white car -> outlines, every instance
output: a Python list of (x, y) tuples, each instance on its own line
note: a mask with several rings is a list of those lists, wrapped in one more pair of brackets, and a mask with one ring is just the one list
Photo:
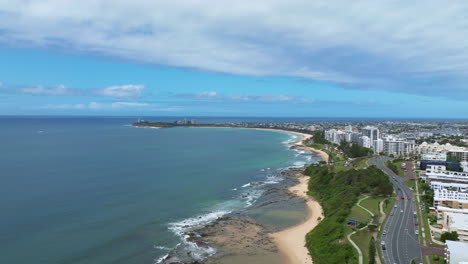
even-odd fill
[(399, 211), (402, 213), (403, 213), (403, 210)]
[(386, 230), (384, 230), (382, 234), (385, 235), (387, 234)]
[(416, 228), (415, 233), (417, 236), (419, 233), (419, 232)]

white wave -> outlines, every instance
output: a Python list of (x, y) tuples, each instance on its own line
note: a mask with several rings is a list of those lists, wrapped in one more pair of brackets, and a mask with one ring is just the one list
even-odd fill
[(168, 247), (162, 246), (158, 246), (154, 245), (153, 247), (156, 249), (165, 250), (171, 250), (173, 249)]
[(230, 190), (236, 191), (237, 189), (238, 188), (234, 188)]
[(265, 171), (265, 169), (261, 169), (261, 171)]
[(248, 183), (243, 185), (240, 187), (245, 188), (251, 186), (251, 183)]
[(183, 235), (181, 234), (192, 229), (195, 227), (199, 227), (208, 224), (217, 219), (231, 212), (232, 211), (223, 210), (219, 210), (195, 217), (185, 219), (181, 221), (169, 224), (169, 229), (178, 235)]
[(155, 260), (155, 263), (163, 263), (161, 262), (169, 256), (168, 254), (167, 254)]

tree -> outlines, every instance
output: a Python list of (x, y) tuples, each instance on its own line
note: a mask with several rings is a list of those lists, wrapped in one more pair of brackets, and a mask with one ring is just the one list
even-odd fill
[(458, 233), (455, 231), (451, 232), (447, 232), (442, 234), (441, 236), (441, 240), (444, 242), (446, 242), (446, 240), (456, 241), (460, 240), (458, 238)]
[(372, 237), (369, 244), (369, 264), (375, 264), (375, 259), (376, 253), (375, 242), (374, 237)]

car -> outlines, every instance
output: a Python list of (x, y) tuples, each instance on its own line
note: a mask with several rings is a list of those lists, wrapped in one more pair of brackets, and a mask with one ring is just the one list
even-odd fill
[(415, 233), (417, 236), (419, 233), (419, 232), (416, 228)]
[(395, 203), (394, 208), (397, 208), (397, 204), (396, 205)]
[(386, 230), (384, 230), (382, 234), (385, 235), (387, 234)]
[(404, 196), (399, 197), (403, 200), (405, 199)]
[(403, 210), (399, 211), (402, 213), (403, 213)]
[(399, 187), (396, 189), (401, 190), (401, 188)]

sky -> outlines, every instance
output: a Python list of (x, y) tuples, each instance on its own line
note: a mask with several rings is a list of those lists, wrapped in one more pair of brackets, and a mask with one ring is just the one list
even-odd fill
[(385, 1), (291, 0), (287, 1), (267, 0), (248, 1), (114, 0), (0, 0), (0, 115), (216, 116), (351, 117), (468, 118), (468, 1)]

